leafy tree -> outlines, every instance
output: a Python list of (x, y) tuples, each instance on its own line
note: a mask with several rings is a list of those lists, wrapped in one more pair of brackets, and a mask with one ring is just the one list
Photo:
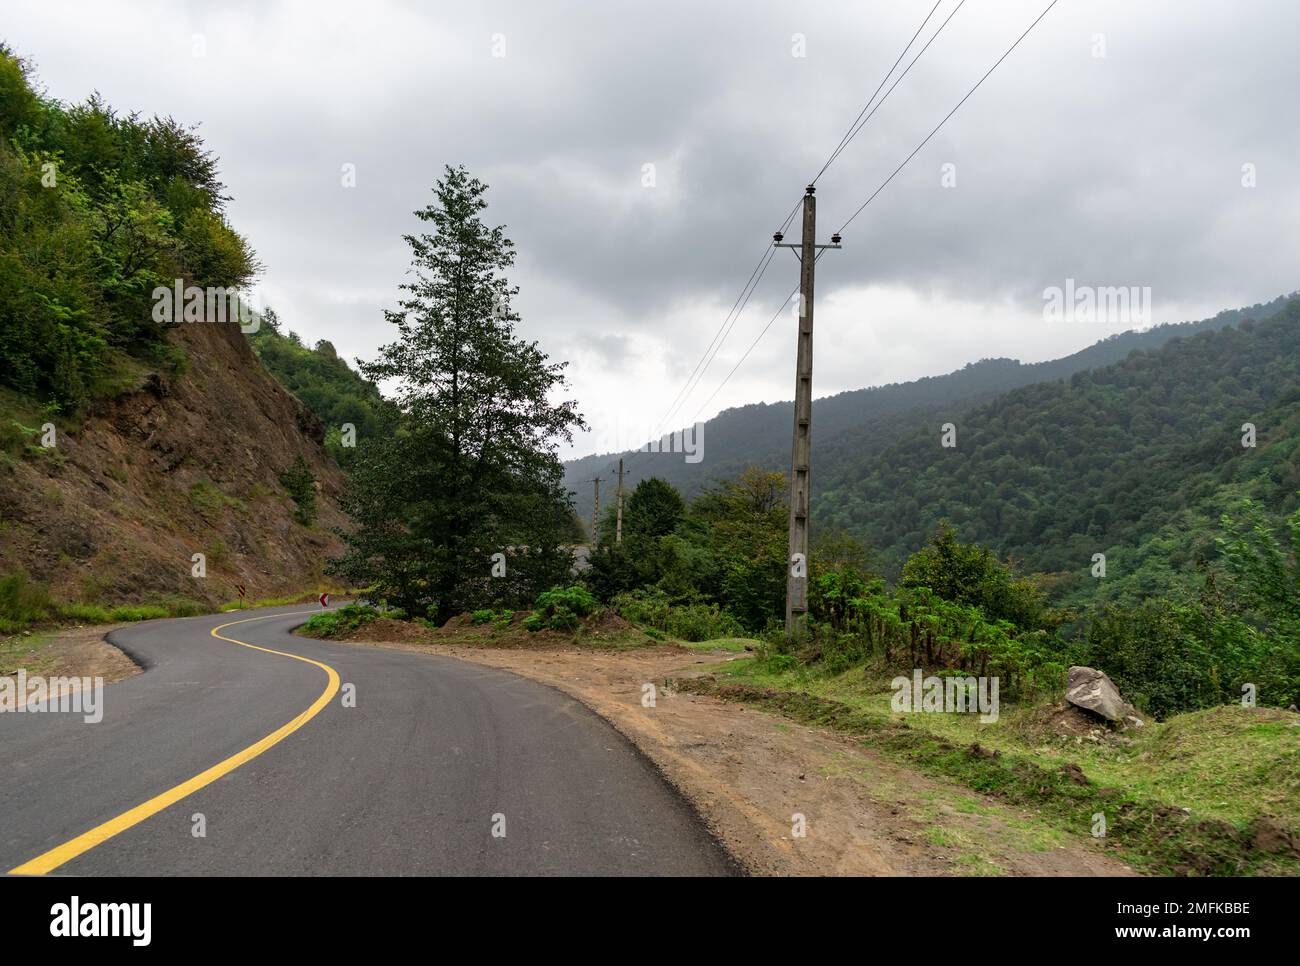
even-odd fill
[[(360, 442), (345, 505), (355, 521), (334, 571), (357, 583), (376, 583), (381, 593), (410, 613), (428, 613), (440, 620), (500, 597), (523, 604), (543, 588), (566, 580), (570, 557), (562, 544), (570, 532), (571, 509), (562, 487), (556, 442), (584, 424), (572, 401), (551, 401), (564, 386), (563, 364), (550, 363), (536, 344), (516, 337), (510, 300), (517, 292), (503, 274), (514, 262), (514, 249), (501, 227), (488, 227), (482, 219), (486, 186), (462, 167), (448, 168), (435, 187), (435, 201), (415, 213), (433, 233), (404, 236), (412, 252), (412, 281), (404, 285), (399, 309), (385, 313), (399, 336), (361, 369), (370, 380), (393, 382), (402, 423), (397, 433)], [(505, 553), (507, 574), (523, 569), (531, 588), (491, 578), (492, 554)]]
[(36, 92), (27, 64), (0, 43), (0, 361), (0, 382), (54, 414), (75, 412), (94, 399), (112, 395), (120, 385), (114, 378), (132, 355), (154, 365), (170, 356), (162, 327), (151, 320), (152, 289), (182, 277), (200, 286), (241, 287), (259, 270), (255, 254), (224, 219), (225, 190), (217, 178), (216, 163), (195, 132), (169, 118), (145, 120), (136, 115), (120, 116), (96, 95), (72, 107)]
[(703, 494), (692, 506), (692, 524), (694, 532), (716, 559), (716, 596), (725, 608), (752, 632), (762, 630), (770, 620), (784, 613), (786, 587), (789, 507), (786, 498), (787, 481), (783, 474), (750, 467), (739, 477)]
[(1067, 616), (1051, 610), (1046, 605), (1045, 596), (1033, 581), (1015, 577), (1009, 567), (1000, 563), (994, 554), (979, 545), (959, 543), (953, 526), (944, 521), (928, 544), (909, 557), (902, 569), (899, 586), (906, 588), (927, 588), (941, 598), (959, 604), (979, 607), (990, 620), (1006, 620), (1027, 630), (1048, 629), (1055, 630)]
[[(624, 534), (654, 539), (672, 533), (685, 514), (685, 503), (675, 488), (658, 477), (651, 477), (639, 482), (625, 502)], [(613, 540), (614, 532), (607, 527), (601, 534), (602, 541), (607, 536)]]

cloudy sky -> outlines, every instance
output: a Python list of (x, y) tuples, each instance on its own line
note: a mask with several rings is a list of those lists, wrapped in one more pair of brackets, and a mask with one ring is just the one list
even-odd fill
[[(346, 357), (368, 357), (392, 335), (381, 310), (393, 304), (409, 260), (403, 240), (445, 163), (463, 163), (491, 186), (489, 215), (516, 240), (522, 333), (570, 364), (572, 387), (591, 426), (565, 454), (633, 447), (650, 437), (724, 320), (767, 244), (934, 4), (934, 0), (848, 2), (592, 2), (443, 3), (77, 2), (9, 0), (0, 14), (0, 37), (33, 63), (50, 95), (78, 101), (97, 88), (114, 107), (198, 122), (234, 199), (228, 211), (267, 266), (257, 295), (307, 340), (330, 339)], [(945, 372), (993, 355), (1034, 361), (1063, 355), (1130, 324), (1044, 319), (1044, 289), (1067, 284), (1150, 288), (1153, 323), (1197, 318), (1300, 289), (1300, 100), (1300, 5), (1291, 0), (1063, 0), (844, 232), (844, 246), (817, 265), (816, 395)], [(967, 0), (817, 184), (820, 241), (843, 224), (1040, 13), (1049, 0)], [(673, 422), (705, 418), (728, 406), (792, 397), (793, 316), (777, 311), (797, 282), (797, 261), (782, 250)], [(961, 0), (942, 0), (899, 72)], [(719, 393), (716, 388), (775, 313), (777, 321)], [(355, 165), (356, 187), (343, 186), (343, 166)]]

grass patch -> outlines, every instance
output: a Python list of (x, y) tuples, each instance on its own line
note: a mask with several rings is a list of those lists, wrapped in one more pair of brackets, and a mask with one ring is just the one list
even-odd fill
[(228, 601), (220, 606), (219, 612), (224, 613), (244, 609), (275, 607), (286, 606), (297, 604), (317, 603), (320, 593), (327, 593), (333, 596), (354, 596), (362, 592), (354, 590), (347, 590), (337, 591), (320, 589), (322, 590), (312, 590), (276, 597), (264, 597), (251, 601), (236, 599)]
[[(209, 480), (204, 479), (197, 482), (190, 487), (187, 494), (191, 506), (202, 515), (212, 517), (220, 513), (223, 508), (232, 507), (241, 510), (247, 509), (244, 503), (237, 498), (227, 495)], [(225, 549), (219, 552), (215, 552), (208, 554), (215, 558), (223, 554)]]
[(47, 590), (41, 585), (30, 581), (25, 573), (21, 570), (0, 579), (0, 633), (7, 634), (17, 633), (38, 622), (46, 620), (53, 614), (54, 606)]
[(1130, 746), (1055, 741), (1033, 732), (1030, 723), (1033, 708), (1003, 708), (998, 723), (981, 725), (974, 715), (891, 713), (887, 682), (866, 676), (861, 668), (831, 678), (799, 669), (771, 673), (761, 661), (743, 659), (716, 666), (717, 677), (673, 681), (674, 687), (757, 705), (800, 721), (853, 734), (869, 746), (901, 762), (1014, 805), (1030, 807), (1057, 829), (1077, 835), (1089, 835), (1095, 813), (1107, 816), (1105, 845), (1133, 864), (1152, 872), (1195, 875), (1300, 874), (1300, 853), (1267, 844), (1269, 829), (1294, 830), (1300, 817), (1300, 729), (1296, 715), (1271, 709), (1214, 708), (1147, 725)]
[(679, 641), (674, 642), (690, 650), (706, 652), (713, 651), (723, 651), (737, 653), (743, 653), (756, 649), (761, 643), (753, 638), (733, 637), (723, 637), (718, 639), (695, 642)]
[(26, 669), (29, 675), (44, 675), (58, 668), (57, 662), (45, 654), (46, 649), (56, 641), (56, 635), (49, 633), (32, 634), (28, 633), (0, 639), (0, 676), (16, 673), (20, 669)]

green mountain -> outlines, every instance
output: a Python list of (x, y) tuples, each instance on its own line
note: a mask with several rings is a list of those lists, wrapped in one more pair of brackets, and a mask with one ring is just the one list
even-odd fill
[[(1285, 296), (1267, 303), (1221, 312), (1212, 318), (1115, 335), (1061, 359), (1029, 364), (1003, 358), (982, 360), (945, 375), (842, 393), (814, 400), (814, 502), (823, 507), (829, 490), (842, 490), (846, 467), (856, 470), (895, 441), (924, 426), (947, 421), (963, 411), (1019, 387), (1069, 378), (1077, 373), (1119, 362), (1135, 351), (1157, 349), (1170, 340), (1274, 315), (1286, 306)], [(703, 461), (688, 464), (681, 453), (628, 452), (597, 454), (566, 462), (565, 485), (575, 492), (575, 509), (586, 520), (591, 516), (592, 476), (603, 475), (610, 493), (611, 465), (624, 457), (628, 485), (655, 475), (671, 483), (690, 499), (714, 482), (739, 476), (750, 464), (788, 473), (793, 410), (791, 401), (771, 404), (754, 404), (726, 410), (703, 425)]]
[[(1023, 387), (943, 419), (955, 425), (956, 446), (942, 447), (940, 419), (933, 417), (874, 451), (822, 460), (822, 491), (814, 506), (815, 525), (847, 529), (877, 549), (888, 573), (923, 542), (940, 520), (949, 519), (965, 538), (1017, 559), (1023, 570), (1066, 574), (1063, 590), (1090, 593), (1092, 554), (1107, 554), (1106, 594), (1144, 596), (1156, 593), (1216, 554), (1212, 541), (1218, 518), (1248, 495), (1278, 515), (1295, 508), (1300, 487), (1300, 301), (1293, 301), (1272, 317), (1171, 339), (1158, 349), (1136, 352), (1121, 361), (1055, 381)], [(1242, 446), (1247, 422), (1255, 427), (1255, 446)]]

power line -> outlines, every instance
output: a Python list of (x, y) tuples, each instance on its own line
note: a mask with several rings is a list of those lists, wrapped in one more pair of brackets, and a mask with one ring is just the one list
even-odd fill
[[(692, 371), (683, 384), (673, 402), (660, 420), (658, 428), (662, 429), (698, 385), (736, 323), (775, 254), (770, 244), (764, 251), (749, 280)], [(793, 217), (794, 210), (777, 231), (784, 231)]]
[(845, 222), (839, 230), (840, 234), (849, 225), (916, 155), (1009, 55), (1060, 0), (1052, 0), (1029, 26), (935, 127)]
[(838, 155), (857, 135), (898, 85), (906, 76), (929, 47), (944, 29), (967, 0), (959, 0), (958, 4), (953, 9), (900, 75), (894, 81), (890, 88), (870, 112), (859, 122), (855, 122), (857, 129), (851, 129), (851, 132), (837, 150), (825, 167), (829, 167), (830, 164)]
[(760, 332), (719, 385), (702, 405), (693, 418), (693, 422), (698, 418), (700, 414), (717, 395), (743, 363), (758, 343), (775, 322), (778, 317), (785, 311), (791, 299), (798, 291), (797, 285), (783, 301), (769, 321)]
[[(771, 261), (772, 251), (766, 250), (754, 268), (741, 292), (661, 419), (655, 433), (656, 438), (698, 386), (736, 324)], [(967, 0), (960, 0), (882, 97), (875, 100), (944, 0), (937, 0), (933, 5), (847, 130), (811, 183), (815, 183), (863, 128), (947, 25)], [(780, 314), (780, 308), (739, 361), (744, 360)], [(740, 366), (738, 362), (697, 413), (696, 418)], [(802, 203), (797, 201), (778, 229), (778, 233), (784, 232)], [(612, 461), (607, 469), (612, 471), (614, 465)]]
[[(966, 0), (961, 0), (881, 98), (877, 103), (876, 98), (944, 0), (936, 1), (880, 82), (819, 171), (810, 183), (814, 185), (852, 140), (862, 129), (947, 25)], [(742, 292), (743, 301), (738, 297), (739, 310), (733, 304), (733, 311), (723, 323), (694, 369), (661, 422), (659, 429), (663, 429), (665, 424), (698, 386), (708, 368), (720, 352), (723, 344), (734, 327), (767, 266), (761, 259), (759, 265), (751, 276), (751, 285), (747, 294)], [(785, 231), (802, 202), (802, 198), (786, 217), (777, 233)], [(689, 385), (694, 378), (694, 385)]]
[(941, 4), (943, 0), (936, 0), (934, 5), (919, 26), (908, 43), (903, 49), (865, 105), (851, 124), (835, 149), (814, 178), (810, 183), (814, 185), (821, 176), (830, 166), (851, 139), (857, 126), (878, 94), (930, 19)]
[[(776, 249), (770, 245), (760, 265), (761, 267), (753, 284), (745, 294), (742, 302), (726, 328), (711, 355), (706, 350), (707, 360), (699, 370), (699, 374), (694, 383), (681, 398), (680, 403), (684, 404), (694, 390), (699, 386), (712, 363), (720, 352), (723, 344), (731, 333), (753, 294), (775, 255)], [(659, 429), (664, 429), (678, 407), (674, 407), (661, 423)]]
[[(944, 118), (854, 213), (835, 234), (840, 234), (890, 182), (924, 146), (1011, 53), (1060, 0), (1052, 0), (1049, 4)], [(752, 342), (740, 359), (696, 413), (696, 419), (727, 383), (776, 321), (791, 297), (798, 291), (797, 286)], [(960, 8), (960, 3), (949, 16), (948, 21)], [(925, 52), (923, 47), (918, 56)], [(946, 25), (947, 19), (939, 29)], [(817, 258), (821, 257), (820, 251)]]

